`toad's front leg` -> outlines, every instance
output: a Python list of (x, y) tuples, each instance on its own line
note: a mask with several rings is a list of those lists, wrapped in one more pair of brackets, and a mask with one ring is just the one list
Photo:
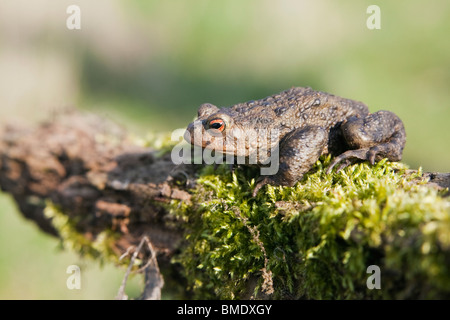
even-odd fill
[(280, 141), (279, 148), (279, 166), (278, 170), (275, 174), (262, 176), (259, 179), (253, 192), (253, 196), (256, 196), (258, 192), (264, 185), (268, 184), (275, 185), (292, 186), (303, 177), (304, 174), (309, 171), (314, 164), (319, 158), (328, 142), (328, 133), (323, 128), (316, 126), (309, 126), (305, 128), (295, 130), (287, 135)]
[(386, 158), (390, 161), (400, 161), (406, 140), (406, 135), (403, 123), (394, 113), (387, 111), (379, 111), (362, 118), (352, 117), (345, 122), (341, 127), (343, 135), (347, 143), (352, 150), (349, 150), (336, 157), (331, 163), (327, 171), (328, 174), (339, 163), (338, 171), (352, 163), (356, 160), (368, 160), (372, 165), (377, 161)]

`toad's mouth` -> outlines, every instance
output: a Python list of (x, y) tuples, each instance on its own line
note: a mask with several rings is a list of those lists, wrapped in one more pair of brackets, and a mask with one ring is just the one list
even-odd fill
[(217, 135), (213, 135), (209, 132), (204, 129), (202, 121), (195, 121), (189, 124), (184, 134), (184, 139), (191, 144), (197, 146), (204, 148), (212, 149), (216, 150), (220, 150), (222, 146), (225, 142), (222, 134)]

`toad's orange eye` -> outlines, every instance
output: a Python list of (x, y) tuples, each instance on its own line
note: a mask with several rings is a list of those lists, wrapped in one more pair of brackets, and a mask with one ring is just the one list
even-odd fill
[(211, 120), (208, 125), (209, 127), (209, 128), (217, 130), (221, 132), (225, 129), (225, 122), (221, 119), (213, 119), (215, 120)]

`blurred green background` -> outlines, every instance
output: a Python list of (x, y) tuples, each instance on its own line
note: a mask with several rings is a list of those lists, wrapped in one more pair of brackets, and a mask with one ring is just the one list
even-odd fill
[[(54, 112), (71, 106), (97, 113), (122, 125), (139, 136), (151, 132), (167, 132), (184, 127), (195, 117), (198, 106), (205, 101), (224, 106), (273, 94), (293, 86), (310, 86), (314, 89), (365, 102), (372, 111), (387, 109), (397, 113), (404, 121), (407, 133), (404, 161), (412, 168), (422, 167), (427, 171), (450, 171), (449, 127), (450, 113), (450, 5), (449, 0), (433, 0), (426, 2), (415, 0), (392, 1), (330, 0), (271, 0), (193, 0), (189, 1), (109, 0), (84, 1), (46, 0), (1, 0), (0, 5), (0, 125), (14, 121), (30, 125), (51, 117)], [(96, 263), (79, 259), (75, 254), (58, 251), (58, 241), (39, 232), (35, 226), (21, 217), (8, 195), (0, 193), (0, 299), (112, 299), (116, 294), (124, 272), (111, 266), (99, 267)], [(66, 286), (66, 267), (72, 264), (80, 265), (82, 274), (82, 290), (68, 290)], [(77, 4), (81, 10), (81, 30), (70, 30), (66, 28), (67, 6)], [(381, 30), (369, 30), (365, 24), (369, 16), (365, 9), (374, 3), (381, 8)], [(130, 296), (137, 296), (143, 283), (136, 276), (127, 289)]]

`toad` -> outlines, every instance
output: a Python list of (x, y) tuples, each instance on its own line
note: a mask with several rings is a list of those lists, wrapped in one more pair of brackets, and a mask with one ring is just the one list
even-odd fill
[(287, 186), (292, 186), (301, 179), (313, 166), (321, 155), (331, 154), (334, 158), (327, 169), (329, 175), (336, 165), (338, 171), (357, 161), (368, 161), (372, 164), (386, 157), (389, 161), (400, 161), (406, 140), (404, 125), (399, 117), (390, 111), (379, 111), (371, 113), (364, 103), (340, 97), (327, 93), (314, 90), (308, 87), (294, 87), (280, 93), (258, 100), (250, 101), (223, 108), (207, 103), (201, 105), (198, 111), (198, 118), (187, 127), (184, 138), (193, 145), (217, 152), (225, 156), (240, 160), (237, 164), (255, 165), (266, 169), (276, 163), (276, 170), (262, 171), (253, 192), (254, 197), (265, 184)]

